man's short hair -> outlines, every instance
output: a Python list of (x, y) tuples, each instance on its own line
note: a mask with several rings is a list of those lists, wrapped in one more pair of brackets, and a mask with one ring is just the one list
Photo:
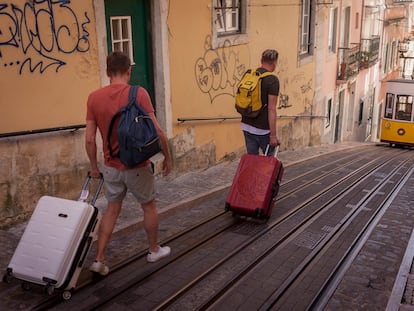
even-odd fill
[(131, 62), (129, 56), (124, 53), (120, 51), (115, 51), (113, 52), (107, 56), (107, 72), (112, 76), (119, 74), (123, 74), (127, 72), (131, 65)]
[(276, 50), (272, 49), (267, 49), (262, 53), (261, 62), (264, 63), (273, 63), (277, 61), (278, 59), (278, 53)]

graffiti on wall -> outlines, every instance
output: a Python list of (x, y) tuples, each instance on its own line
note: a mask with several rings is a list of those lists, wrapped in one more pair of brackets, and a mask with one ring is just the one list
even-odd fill
[[(211, 103), (220, 96), (229, 96), (234, 97), (237, 89), (237, 85), (244, 73), (248, 68), (245, 61), (249, 59), (249, 54), (247, 48), (239, 46), (234, 47), (229, 40), (223, 47), (217, 49), (213, 49), (211, 43), (211, 37), (207, 36), (205, 42), (204, 51), (204, 55), (197, 59), (195, 66), (196, 81), (199, 88), (202, 92), (209, 95)], [(280, 57), (275, 72), (280, 82), (280, 90), (278, 102), (278, 109), (284, 109), (292, 107), (293, 103), (302, 104), (306, 110), (311, 106), (313, 94), (313, 83), (312, 78), (308, 78), (304, 72), (297, 73), (292, 76), (288, 66), (288, 57)], [(288, 95), (288, 90), (292, 93)]]
[(91, 22), (86, 11), (81, 14), (77, 14), (71, 5), (71, 0), (29, 0), (18, 4), (4, 3), (0, 1), (0, 68), (16, 68), (19, 74), (37, 72), (41, 73), (54, 69), (57, 73), (61, 66), (66, 66), (65, 55), (79, 52), (84, 53), (90, 49), (89, 34), (87, 27)]
[[(288, 62), (287, 58), (281, 57), (278, 62), (275, 73), (279, 77), (280, 83), (280, 91), (278, 105), (278, 109), (290, 108), (293, 104), (291, 103), (301, 103), (306, 110), (311, 106), (313, 94), (313, 90), (312, 87), (313, 83), (312, 78), (308, 78), (304, 72), (299, 72), (292, 76), (287, 75), (289, 71), (288, 66)], [(291, 95), (287, 95), (287, 91), (288, 87), (291, 91)]]
[(244, 61), (248, 59), (248, 52), (246, 48), (234, 48), (229, 40), (224, 45), (224, 46), (217, 49), (212, 49), (211, 36), (207, 36), (205, 40), (204, 47), (205, 51), (203, 56), (197, 59), (195, 66), (195, 72), (196, 82), (200, 90), (204, 93), (209, 95), (210, 101), (211, 103), (220, 96), (234, 96), (237, 83), (247, 69), (247, 67)]
[(312, 105), (313, 91), (312, 86), (313, 82), (311, 78), (307, 78), (305, 74), (301, 72), (292, 77), (292, 83), (294, 87), (293, 97), (296, 102), (301, 103), (305, 109), (306, 110), (310, 109)]

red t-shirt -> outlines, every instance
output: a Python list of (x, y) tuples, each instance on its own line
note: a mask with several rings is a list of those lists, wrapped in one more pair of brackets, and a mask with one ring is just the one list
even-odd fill
[[(112, 84), (95, 91), (88, 96), (86, 120), (95, 121), (102, 137), (103, 145), (104, 161), (105, 165), (113, 167), (122, 170), (128, 169), (120, 162), (119, 158), (111, 158), (107, 144), (107, 134), (110, 122), (113, 116), (119, 109), (127, 104), (130, 87), (128, 84)], [(148, 113), (154, 112), (150, 97), (147, 91), (143, 87), (139, 87), (137, 93), (136, 102)], [(111, 145), (114, 152), (118, 152), (118, 144), (115, 125), (112, 132)], [(139, 165), (146, 165), (147, 162)]]

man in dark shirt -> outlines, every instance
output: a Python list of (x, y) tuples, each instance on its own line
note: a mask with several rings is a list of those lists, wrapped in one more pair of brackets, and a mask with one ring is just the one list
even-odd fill
[[(270, 145), (268, 155), (272, 155), (275, 148), (279, 143), (276, 131), (276, 109), (279, 92), (279, 79), (274, 75), (270, 75), (263, 78), (261, 82), (261, 97), (263, 106), (258, 117), (254, 118), (243, 116), (242, 115), (241, 128), (244, 134), (247, 153), (252, 154), (259, 154), (260, 148), (264, 154), (267, 146)], [(261, 73), (268, 71), (273, 72), (275, 70), (278, 58), (278, 51), (271, 49), (267, 49), (262, 53), (261, 62), (261, 66), (257, 70)]]

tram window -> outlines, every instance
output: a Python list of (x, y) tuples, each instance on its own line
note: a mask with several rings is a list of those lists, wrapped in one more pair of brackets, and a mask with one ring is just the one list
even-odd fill
[(384, 118), (390, 118), (391, 120), (393, 113), (393, 108), (394, 98), (394, 94), (388, 93), (386, 95), (386, 102), (384, 112)]
[(398, 95), (397, 98), (395, 119), (399, 120), (410, 121), (411, 121), (412, 108), (413, 104), (413, 96), (405, 95)]

